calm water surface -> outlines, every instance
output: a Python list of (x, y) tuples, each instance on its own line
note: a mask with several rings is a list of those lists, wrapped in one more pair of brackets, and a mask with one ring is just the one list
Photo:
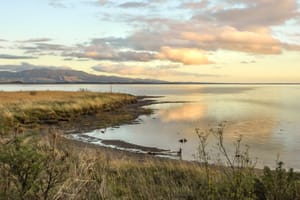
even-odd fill
[[(189, 141), (182, 146), (183, 150), (183, 159), (190, 160), (194, 160), (197, 153), (198, 141), (194, 128), (198, 128), (202, 131), (217, 127), (221, 123), (225, 123), (225, 141), (229, 151), (233, 151), (233, 145), (239, 136), (243, 135), (243, 143), (249, 145), (251, 154), (253, 158), (258, 158), (258, 167), (265, 165), (270, 165), (274, 166), (275, 161), (278, 157), (286, 163), (286, 167), (293, 167), (300, 170), (300, 85), (112, 85), (113, 92), (117, 92), (128, 93), (136, 95), (151, 95), (164, 96), (156, 100), (169, 103), (162, 103), (148, 106), (156, 111), (151, 116), (140, 116), (138, 120), (142, 123), (129, 125), (124, 125), (118, 128), (110, 128), (106, 129), (104, 134), (98, 130), (93, 131), (84, 134), (91, 137), (103, 139), (119, 139), (127, 142), (141, 145), (150, 146), (177, 151), (180, 146), (178, 139), (185, 138)], [(80, 88), (86, 88), (92, 91), (111, 91), (111, 85), (1, 85), (0, 90), (6, 91), (33, 90), (59, 90), (76, 91)], [(208, 147), (212, 155), (217, 155), (215, 138), (213, 136), (208, 139), (209, 144)]]

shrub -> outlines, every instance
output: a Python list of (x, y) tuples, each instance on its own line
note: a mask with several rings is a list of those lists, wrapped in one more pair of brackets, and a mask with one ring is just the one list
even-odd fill
[(41, 146), (32, 141), (24, 142), (23, 138), (18, 137), (1, 146), (0, 157), (0, 196), (4, 199), (48, 199), (51, 195), (51, 194), (56, 192), (58, 184), (62, 182), (66, 179), (66, 174), (68, 171), (69, 166), (67, 162), (65, 162), (68, 157), (68, 154), (64, 152), (56, 150), (46, 145)]

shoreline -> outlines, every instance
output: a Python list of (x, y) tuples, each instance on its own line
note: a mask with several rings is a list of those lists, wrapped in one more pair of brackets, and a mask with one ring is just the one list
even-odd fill
[(277, 82), (265, 82), (267, 83), (259, 82), (244, 82), (246, 83), (240, 82), (190, 82), (155, 82), (151, 83), (147, 82), (0, 82), (0, 85), (73, 85), (71, 84), (78, 85), (107, 85), (300, 85), (300, 83), (298, 82), (281, 82), (283, 83)]
[[(1, 173), (4, 178), (0, 183), (1, 188), (7, 188), (4, 194), (8, 197), (15, 197), (10, 194), (19, 194), (22, 200), (25, 194), (17, 187), (24, 183), (23, 174), (30, 179), (25, 183), (32, 195), (31, 199), (35, 199), (36, 190), (41, 193), (51, 186), (49, 199), (68, 199), (66, 195), (71, 194), (72, 199), (76, 196), (82, 199), (198, 199), (204, 196), (215, 195), (216, 199), (228, 199), (233, 193), (241, 191), (241, 196), (234, 199), (256, 199), (262, 195), (269, 194), (280, 186), (285, 191), (284, 196), (290, 191), (295, 195), (300, 189), (300, 174), (291, 170), (287, 171), (280, 162), (274, 170), (267, 167), (262, 170), (243, 162), (237, 165), (230, 165), (226, 163), (211, 163), (201, 159), (190, 161), (153, 156), (147, 153), (131, 152), (90, 143), (75, 140), (67, 138), (78, 128), (82, 131), (95, 125), (104, 127), (121, 125), (127, 123), (132, 123), (141, 114), (149, 114), (151, 110), (143, 107), (156, 101), (143, 97), (136, 97), (135, 101), (131, 101), (108, 110), (104, 109), (108, 106), (101, 107), (100, 112), (77, 116), (68, 121), (61, 122), (60, 127), (56, 124), (45, 124), (32, 132), (13, 136), (7, 141), (2, 141), (0, 162), (1, 166)], [(130, 145), (123, 142), (117, 141), (123, 145), (132, 148), (142, 148), (138, 145)], [(159, 149), (149, 148), (148, 151), (160, 151)], [(116, 141), (108, 141), (108, 144), (115, 144)], [(71, 133), (65, 134), (64, 130), (70, 130)], [(264, 191), (257, 190), (265, 187)], [(96, 119), (97, 123), (91, 124)], [(50, 186), (49, 180), (52, 181)]]
[(55, 125), (53, 127), (62, 131), (67, 135), (76, 133), (78, 134), (87, 132), (99, 129), (103, 129), (112, 127), (113, 128), (117, 128), (122, 125), (138, 123), (136, 120), (139, 116), (151, 114), (152, 110), (144, 108), (142, 107), (149, 105), (154, 104), (156, 100), (147, 99), (153, 97), (139, 96), (135, 96), (137, 100), (136, 102), (123, 105), (117, 109), (113, 109), (108, 111), (101, 111), (96, 113), (92, 113), (87, 115), (83, 115), (78, 117), (72, 121), (62, 121)]
[[(161, 96), (135, 96), (127, 94), (104, 93), (81, 91), (75, 92), (53, 91), (22, 91), (20, 92), (0, 92), (0, 110), (2, 109), (1, 121), (6, 129), (2, 129), (2, 133), (5, 131), (7, 139), (12, 136), (32, 132), (43, 137), (48, 135), (63, 134), (65, 138), (73, 142), (77, 141), (86, 144), (90, 144), (91, 137), (85, 141), (70, 137), (71, 135), (85, 133), (91, 131), (109, 128), (117, 128), (122, 125), (140, 123), (138, 120), (139, 116), (152, 114), (153, 110), (144, 107), (146, 106), (158, 103), (170, 103), (168, 102), (158, 102), (156, 98), (161, 98)], [(132, 144), (121, 140), (101, 140), (101, 145), (93, 145), (94, 148), (108, 148), (113, 151), (120, 150), (130, 153), (137, 154), (144, 154), (169, 157), (177, 154), (177, 152), (171, 152), (167, 150), (154, 147), (148, 147), (136, 144)], [(18, 95), (18, 98), (13, 98)]]
[[(169, 149), (163, 149), (151, 146), (145, 146), (137, 144), (130, 143), (123, 140), (117, 139), (102, 139), (90, 137), (85, 135), (80, 134), (96, 130), (102, 131), (108, 128), (119, 128), (120, 126), (138, 123), (140, 123), (137, 119), (142, 115), (149, 115), (154, 110), (145, 110), (144, 106), (152, 105), (159, 103), (171, 103), (166, 101), (159, 102), (154, 99), (162, 97), (160, 96), (137, 96), (138, 101), (136, 103), (125, 105), (122, 109), (118, 111), (118, 114), (127, 113), (131, 114), (131, 118), (123, 120), (118, 121), (112, 124), (107, 124), (99, 123), (95, 126), (89, 126), (73, 127), (73, 129), (66, 129), (66, 126), (62, 129), (63, 133), (63, 137), (67, 140), (72, 141), (76, 143), (82, 143), (82, 145), (90, 148), (103, 149), (108, 149), (112, 152), (115, 151), (119, 152), (120, 151), (126, 154), (132, 154), (132, 156), (136, 156), (139, 158), (143, 155), (149, 156), (155, 158), (164, 159), (179, 160), (180, 158), (179, 152), (170, 151)], [(117, 114), (116, 112), (111, 112), (106, 116), (99, 117), (95, 116), (84, 116), (78, 119), (80, 121), (85, 121), (87, 117), (89, 120), (93, 119), (95, 123), (99, 120), (103, 122), (103, 117), (104, 118), (113, 116)], [(86, 123), (77, 122), (72, 125), (81, 125)], [(179, 102), (171, 102), (174, 103), (183, 103), (178, 101)], [(191, 161), (185, 161), (188, 162), (193, 162)]]
[(129, 113), (130, 105), (137, 103), (140, 101), (138, 97), (132, 95), (116, 93), (105, 93), (81, 91), (76, 92), (56, 91), (22, 91), (20, 92), (0, 92), (0, 111), (1, 133), (9, 136), (10, 134), (21, 133), (29, 130), (45, 132), (43, 129), (49, 129), (50, 126), (53, 129), (58, 129), (66, 132), (72, 130), (70, 129), (79, 130), (84, 127), (84, 129), (95, 129), (98, 127), (116, 125), (135, 118), (139, 115), (149, 113), (150, 110), (137, 107)]
[[(42, 137), (53, 134), (64, 134), (64, 139), (74, 143), (75, 144), (82, 144), (79, 146), (84, 146), (88, 148), (97, 149), (101, 150), (105, 149), (106, 153), (108, 148), (112, 155), (115, 152), (119, 152), (121, 151), (127, 155), (135, 156), (138, 158), (146, 156), (147, 158), (151, 157), (156, 159), (179, 160), (180, 156), (177, 151), (171, 151), (167, 149), (161, 149), (151, 146), (144, 146), (136, 144), (132, 144), (128, 142), (120, 140), (103, 140), (95, 141), (101, 143), (100, 145), (93, 142), (88, 142), (68, 137), (72, 134), (76, 133), (78, 134), (87, 132), (98, 129), (103, 129), (111, 127), (116, 128), (122, 125), (139, 123), (137, 120), (139, 116), (152, 114), (152, 110), (143, 107), (146, 106), (158, 103), (183, 103), (181, 102), (177, 102), (157, 101), (156, 98), (161, 98), (161, 96), (136, 96), (128, 95), (128, 96), (135, 99), (129, 101), (125, 99), (125, 103), (121, 103), (117, 106), (110, 109), (106, 109), (93, 112), (84, 113), (69, 120), (56, 121), (53, 123), (49, 123), (49, 121), (40, 121), (43, 122), (36, 127), (36, 124), (30, 125), (26, 125), (25, 129), (32, 133), (37, 133)], [(12, 94), (16, 93), (20, 94), (29, 93), (31, 98), (35, 98), (44, 93), (53, 93), (53, 91), (38, 91), (37, 94), (31, 94), (29, 90), (28, 92), (12, 92)], [(94, 95), (99, 93), (89, 92), (82, 92), (57, 92), (64, 94), (74, 94), (74, 93), (83, 95), (92, 94)], [(0, 98), (4, 94), (11, 93), (9, 92), (0, 92)], [(110, 93), (101, 93), (105, 95), (117, 95)], [(195, 161), (184, 161), (187, 162), (192, 163)], [(119, 95), (126, 95), (128, 94), (116, 94)]]

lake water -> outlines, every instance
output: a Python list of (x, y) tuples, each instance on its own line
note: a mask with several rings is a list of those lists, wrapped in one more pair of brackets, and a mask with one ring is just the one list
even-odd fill
[[(199, 142), (195, 132), (195, 128), (205, 131), (211, 128), (215, 128), (221, 123), (225, 124), (224, 140), (230, 153), (233, 149), (234, 143), (242, 134), (243, 138), (243, 143), (249, 145), (251, 154), (253, 158), (258, 158), (257, 166), (261, 167), (265, 165), (269, 165), (274, 166), (277, 156), (286, 163), (286, 167), (291, 167), (300, 170), (300, 85), (179, 85), (111, 85), (91, 85), (12, 85), (0, 85), (0, 90), (7, 91), (32, 90), (57, 90), (76, 91), (80, 88), (85, 88), (92, 91), (101, 91), (107, 92), (112, 89), (115, 92), (128, 93), (136, 95), (144, 95), (163, 96), (157, 99), (160, 103), (148, 106), (155, 110), (151, 116), (139, 116), (139, 124), (124, 125), (117, 128), (110, 128), (106, 129), (104, 135), (99, 129), (85, 134), (85, 135), (96, 138), (105, 139), (116, 139), (135, 144), (147, 146), (155, 147), (177, 151), (180, 146), (179, 139), (186, 138), (188, 142), (182, 145), (183, 153), (183, 159), (187, 160), (191, 160), (195, 159)], [(208, 141), (208, 149), (213, 156), (218, 154), (215, 137), (211, 136)]]

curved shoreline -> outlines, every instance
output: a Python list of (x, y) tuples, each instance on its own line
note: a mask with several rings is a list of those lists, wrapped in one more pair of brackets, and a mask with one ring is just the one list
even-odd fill
[(0, 117), (1, 133), (6, 135), (25, 132), (30, 129), (35, 130), (52, 127), (64, 131), (73, 127), (73, 129), (78, 130), (82, 127), (92, 129), (96, 126), (96, 122), (100, 122), (98, 126), (107, 126), (116, 125), (126, 121), (130, 121), (140, 114), (145, 114), (150, 112), (150, 110), (135, 106), (135, 109), (131, 108), (133, 104), (140, 104), (140, 101), (138, 97), (132, 95), (115, 93), (103, 93), (83, 91), (73, 92), (51, 91), (28, 91), (24, 92), (0, 92)]
[[(84, 144), (88, 147), (97, 148), (101, 149), (104, 148), (109, 149), (112, 151), (123, 151), (129, 154), (137, 155), (149, 155), (157, 157), (162, 157), (166, 158), (179, 159), (180, 157), (177, 151), (175, 152), (168, 149), (163, 149), (155, 147), (150, 146), (146, 146), (130, 143), (122, 140), (116, 139), (103, 139), (95, 138), (82, 134), (90, 131), (99, 130), (99, 132), (103, 131), (108, 128), (118, 128), (124, 125), (139, 123), (141, 122), (137, 121), (139, 116), (152, 113), (152, 110), (145, 109), (144, 106), (152, 105), (158, 103), (170, 103), (168, 102), (159, 102), (153, 99), (160, 98), (160, 96), (137, 96), (138, 101), (136, 103), (125, 105), (122, 109), (117, 112), (112, 111), (108, 113), (108, 116), (103, 116), (103, 115), (99, 117), (95, 116), (85, 116), (78, 119), (84, 121), (86, 117), (93, 120), (97, 122), (98, 120), (102, 121), (95, 126), (91, 126), (85, 127), (84, 126), (78, 127), (73, 127), (73, 129), (68, 129), (68, 131), (64, 125), (62, 129), (64, 134), (64, 138), (73, 141), (80, 142)], [(113, 117), (116, 115), (121, 115), (125, 113), (130, 114), (131, 118), (123, 119), (112, 124), (104, 124), (102, 123), (107, 120), (102, 118)], [(79, 125), (86, 124), (83, 122), (77, 122), (72, 125), (81, 124)], [(171, 102), (174, 103), (179, 103), (177, 102)]]
[(136, 96), (137, 101), (132, 103), (122, 105), (116, 109), (114, 109), (107, 111), (103, 111), (97, 112), (87, 115), (83, 115), (78, 117), (72, 121), (62, 121), (53, 126), (61, 131), (66, 134), (83, 133), (99, 129), (103, 129), (112, 127), (118, 127), (122, 125), (140, 123), (135, 120), (142, 115), (147, 115), (152, 113), (152, 110), (144, 108), (142, 107), (155, 103), (155, 100), (151, 100), (144, 96), (142, 97)]
[[(91, 143), (92, 138), (76, 137), (69, 137), (75, 134), (80, 134), (95, 130), (118, 127), (122, 125), (138, 123), (138, 116), (151, 114), (153, 110), (144, 107), (159, 102), (155, 99), (162, 96), (134, 96), (129, 94), (103, 93), (83, 91), (74, 92), (52, 91), (22, 91), (20, 92), (0, 92), (0, 117), (2, 125), (8, 128), (2, 130), (6, 135), (7, 139), (14, 135), (32, 132), (42, 136), (53, 135), (60, 133), (64, 135), (66, 139), (76, 140), (85, 143)], [(148, 147), (136, 144), (132, 144), (121, 140), (101, 140), (97, 146), (126, 151), (134, 153), (166, 156), (170, 156), (170, 151), (153, 147)]]

